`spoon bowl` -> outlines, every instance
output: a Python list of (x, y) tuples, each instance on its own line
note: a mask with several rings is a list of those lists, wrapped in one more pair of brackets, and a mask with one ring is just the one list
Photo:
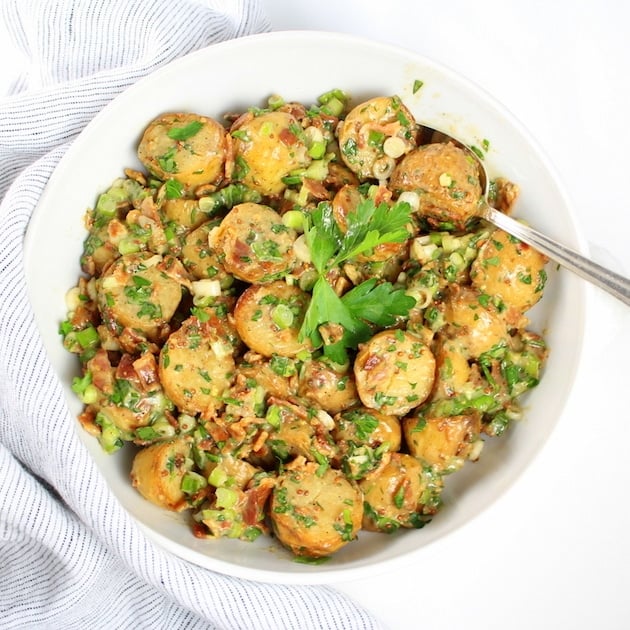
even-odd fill
[(475, 160), (478, 166), (482, 195), (478, 208), (478, 216), (482, 219), (533, 247), (548, 257), (616, 298), (626, 305), (630, 307), (630, 279), (595, 262), (552, 238), (492, 207), (488, 200), (489, 180), (485, 166), (475, 151), (469, 146), (450, 135), (427, 126), (422, 126), (419, 134), (420, 142), (424, 144), (449, 142), (462, 149)]

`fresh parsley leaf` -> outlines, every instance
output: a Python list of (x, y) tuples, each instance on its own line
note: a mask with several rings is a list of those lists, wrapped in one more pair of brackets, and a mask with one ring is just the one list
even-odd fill
[(306, 233), (306, 240), (311, 255), (311, 259), (314, 266), (318, 273), (324, 275), (329, 268), (331, 260), (340, 247), (343, 240), (343, 236), (339, 227), (334, 217), (331, 205), (326, 203), (322, 203), (307, 216), (308, 222)]
[(363, 282), (348, 292), (341, 298), (342, 302), (355, 317), (363, 319), (382, 327), (386, 327), (395, 324), (397, 316), (405, 316), (416, 303), (414, 298), (406, 294), (403, 289), (395, 289), (391, 283), (387, 282), (377, 284), (376, 279), (372, 278)]
[(404, 202), (397, 203), (390, 207), (385, 202), (376, 206), (370, 198), (359, 203), (355, 211), (347, 214), (347, 228), (339, 249), (333, 260), (333, 264), (339, 264), (375, 248), (379, 244), (401, 242), (409, 238), (409, 233), (404, 227), (409, 223), (411, 209), (408, 203)]
[(167, 136), (172, 139), (178, 141), (183, 141), (187, 140), (198, 133), (203, 126), (203, 123), (199, 121), (193, 121), (181, 127), (171, 127), (167, 132)]
[[(330, 204), (322, 203), (307, 216), (306, 239), (313, 264), (318, 274), (300, 331), (300, 339), (309, 338), (314, 348), (323, 347), (325, 356), (338, 363), (344, 363), (347, 359), (347, 348), (357, 349), (358, 345), (371, 337), (373, 333), (372, 325), (383, 327), (393, 325), (397, 316), (406, 316), (415, 303), (415, 299), (405, 294), (404, 289), (396, 289), (391, 283), (385, 282), (378, 284), (376, 279), (366, 280), (341, 297), (337, 295), (326, 279), (328, 272), (342, 263), (385, 243), (402, 242), (410, 237), (406, 227), (410, 221), (411, 207), (405, 202), (397, 203), (390, 207), (384, 203), (377, 205), (369, 198), (360, 202), (355, 211), (347, 215), (345, 233), (337, 223)], [(342, 325), (344, 332), (343, 337), (334, 343), (324, 344), (319, 328), (328, 323)]]
[(165, 183), (165, 191), (166, 197), (168, 200), (181, 198), (183, 195), (183, 185), (178, 180), (174, 179), (168, 179)]
[(350, 311), (336, 294), (324, 277), (320, 276), (315, 283), (311, 300), (305, 314), (301, 330), (301, 334), (310, 338), (315, 347), (320, 346), (322, 342), (321, 336), (318, 331), (319, 326), (326, 323), (337, 323), (341, 325), (348, 331), (354, 331), (357, 326), (357, 322)]

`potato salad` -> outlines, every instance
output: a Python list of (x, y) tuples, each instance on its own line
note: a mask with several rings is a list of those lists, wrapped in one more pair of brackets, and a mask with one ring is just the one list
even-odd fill
[[(77, 355), (81, 370), (71, 387), (83, 404), (79, 423), (111, 454), (122, 448), (134, 450), (129, 477), (139, 496), (166, 510), (185, 513), (194, 537), (254, 540), (261, 535), (273, 536), (299, 560), (319, 563), (358, 538), (363, 530), (386, 533), (425, 526), (440, 509), (447, 479), (482, 456), (483, 440), (499, 438), (521, 415), (520, 397), (539, 382), (547, 353), (544, 338), (529, 328), (528, 312), (544, 294), (546, 258), (534, 249), (478, 219), (481, 190), (478, 160), (453, 143), (423, 142), (418, 121), (399, 96), (378, 96), (356, 103), (336, 88), (307, 105), (272, 95), (263, 105), (211, 117), (208, 113), (168, 112), (147, 123), (137, 146), (138, 168), (126, 168), (88, 211), (80, 277), (66, 295), (68, 314), (60, 329), (65, 349)], [(491, 202), (509, 213), (518, 197), (518, 185), (498, 178), (490, 186)]]

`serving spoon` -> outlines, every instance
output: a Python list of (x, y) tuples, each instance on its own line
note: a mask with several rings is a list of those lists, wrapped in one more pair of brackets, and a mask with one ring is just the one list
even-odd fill
[(522, 223), (491, 206), (488, 200), (489, 180), (485, 167), (479, 157), (468, 145), (445, 133), (423, 125), (420, 133), (421, 143), (451, 142), (469, 154), (478, 163), (482, 196), (479, 206), (479, 217), (533, 247), (551, 259), (618, 299), (626, 305), (630, 307), (630, 279), (623, 276), (597, 263), (533, 228)]

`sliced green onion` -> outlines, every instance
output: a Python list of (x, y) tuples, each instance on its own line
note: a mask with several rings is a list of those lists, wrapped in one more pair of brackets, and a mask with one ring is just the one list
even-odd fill
[(228, 480), (228, 476), (224, 469), (218, 466), (213, 469), (208, 478), (208, 482), (212, 485), (218, 488), (223, 486)]
[(281, 424), (281, 408), (277, 405), (271, 405), (268, 409), (265, 418), (266, 422), (276, 429), (279, 429)]
[(319, 160), (314, 160), (307, 168), (304, 172), (304, 177), (305, 177), (319, 181), (323, 181), (328, 175), (328, 164), (327, 160), (321, 159)]
[(141, 248), (140, 243), (134, 238), (128, 237), (121, 240), (118, 245), (118, 250), (121, 255), (124, 255), (138, 252)]
[(285, 104), (285, 100), (281, 96), (277, 94), (272, 94), (268, 99), (268, 106), (273, 110), (277, 109)]
[(115, 214), (117, 207), (117, 202), (113, 195), (109, 193), (103, 193), (99, 195), (95, 209), (97, 213), (104, 215), (112, 216)]
[(232, 489), (223, 487), (218, 487), (216, 490), (216, 503), (217, 507), (224, 508), (231, 508), (237, 503), (238, 499), (238, 495), (236, 491)]
[(282, 215), (282, 221), (284, 225), (301, 233), (304, 231), (304, 217), (303, 213), (299, 210), (289, 210)]
[(314, 142), (311, 146), (308, 151), (309, 156), (316, 160), (323, 158), (326, 152), (327, 145), (325, 141), (317, 141), (319, 142)]
[(278, 355), (273, 355), (270, 360), (270, 366), (273, 371), (280, 376), (286, 377), (291, 376), (297, 373), (297, 369), (294, 362), (291, 358)]
[(343, 101), (335, 97), (331, 97), (323, 106), (323, 109), (328, 113), (333, 116), (339, 117), (343, 112), (345, 105)]
[(156, 430), (151, 426), (146, 426), (142, 427), (138, 427), (135, 431), (135, 435), (139, 440), (146, 441), (156, 440), (160, 437)]
[(86, 328), (76, 332), (74, 336), (83, 349), (86, 349), (96, 347), (100, 343), (100, 339), (97, 331), (94, 327), (90, 326)]
[(291, 327), (295, 320), (295, 316), (292, 311), (287, 305), (280, 303), (273, 308), (271, 315), (273, 322), (281, 329), (285, 329)]
[(250, 526), (246, 528), (241, 537), (245, 540), (252, 542), (258, 538), (262, 534), (262, 530), (258, 527), (254, 526)]
[(195, 494), (207, 486), (207, 480), (200, 474), (189, 470), (183, 477), (181, 483), (181, 490), (186, 494)]
[(99, 412), (96, 416), (95, 421), (101, 428), (101, 434), (99, 437), (99, 442), (104, 451), (111, 454), (120, 449), (123, 445), (122, 433), (119, 428), (110, 421), (103, 413)]
[(73, 379), (71, 387), (74, 393), (78, 396), (82, 403), (89, 405), (94, 403), (97, 401), (99, 393), (98, 389), (92, 384), (92, 374), (88, 370), (83, 377), (76, 377)]

